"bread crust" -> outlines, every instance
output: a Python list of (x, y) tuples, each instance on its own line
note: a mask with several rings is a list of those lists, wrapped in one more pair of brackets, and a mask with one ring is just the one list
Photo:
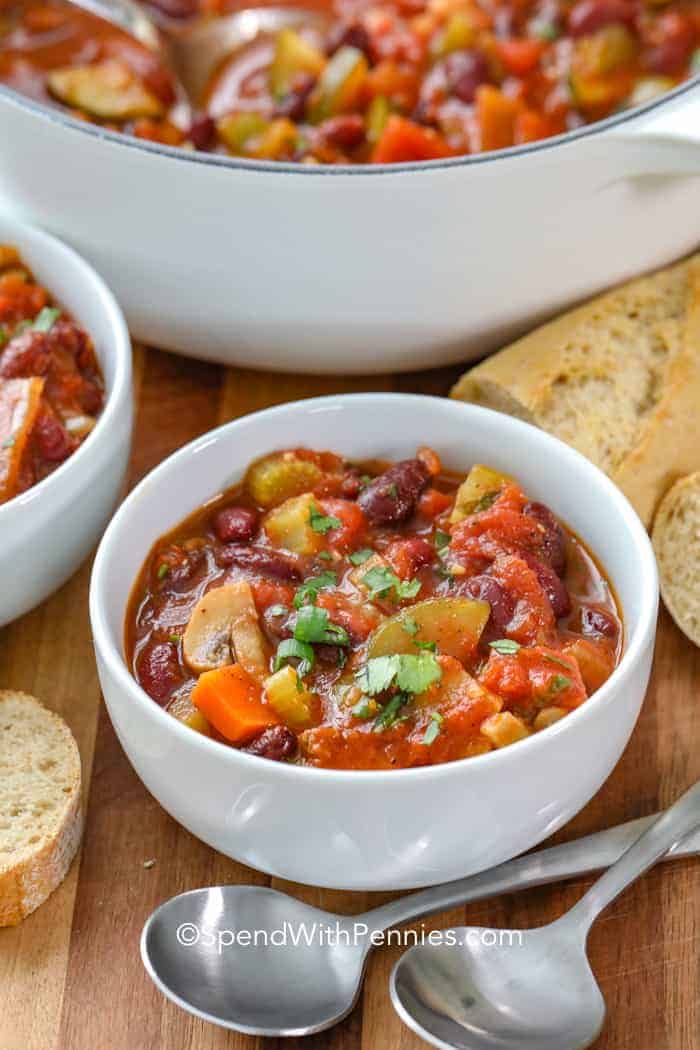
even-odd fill
[[(688, 639), (700, 647), (700, 630), (693, 628), (690, 615), (694, 600), (697, 604), (697, 592), (686, 593), (683, 589), (683, 584), (677, 586), (676, 574), (678, 558), (687, 558), (688, 552), (684, 549), (670, 549), (672, 540), (669, 534), (672, 527), (672, 519), (688, 493), (693, 493), (696, 497), (700, 495), (700, 472), (696, 472), (680, 479), (670, 488), (660, 503), (654, 522), (652, 540), (659, 568), (660, 588), (664, 603), (675, 623)], [(700, 531), (700, 519), (695, 525)]]
[[(539, 328), (483, 362), (462, 376), (451, 392), (452, 397), (506, 411), (539, 426), (538, 410), (550, 398), (562, 371), (561, 351), (576, 330), (595, 316), (615, 317), (629, 290), (639, 291), (645, 281), (651, 286), (683, 271), (688, 272), (688, 301), (681, 333), (682, 346), (670, 362), (662, 389), (654, 408), (640, 424), (635, 444), (609, 474), (630, 500), (647, 528), (664, 493), (677, 478), (700, 468), (700, 256), (696, 256), (646, 278), (642, 278), (598, 297)], [(587, 362), (583, 353), (577, 367), (585, 373)]]
[(0, 860), (0, 927), (16, 925), (35, 910), (63, 881), (78, 850), (83, 830), (83, 819), (81, 801), (81, 776), (80, 757), (75, 739), (63, 719), (28, 694), (17, 691), (0, 690), (0, 704), (9, 699), (19, 699), (40, 707), (57, 736), (72, 754), (73, 775), (60, 824), (48, 840), (37, 844), (37, 849), (24, 849), (15, 863), (3, 864)]

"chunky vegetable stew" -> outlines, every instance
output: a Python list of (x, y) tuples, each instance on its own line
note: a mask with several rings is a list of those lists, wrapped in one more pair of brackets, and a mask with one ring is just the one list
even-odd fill
[(0, 244), (0, 504), (25, 491), (50, 474), (74, 452), (90, 433), (103, 407), (104, 386), (90, 337), (34, 278), (14, 247)]
[[(326, 10), (325, 30), (317, 28), (315, 19), (298, 32), (288, 27), (240, 52), (219, 70), (199, 103), (201, 110), (194, 120), (179, 115), (171, 75), (155, 56), (112, 27), (59, 0), (4, 0), (1, 9), (5, 32), (0, 45), (0, 80), (35, 97), (60, 103), (76, 116), (153, 141), (259, 159), (317, 163), (389, 163), (433, 159), (500, 149), (553, 136), (654, 98), (700, 70), (700, 11), (696, 0), (340, 0), (312, 5)], [(169, 17), (193, 17), (200, 7), (198, 0), (153, 0)], [(222, 0), (201, 0), (203, 11), (216, 14), (240, 5)]]
[(155, 544), (136, 583), (126, 619), (126, 651), (133, 674), (153, 700), (196, 731), (263, 758), (339, 769), (393, 769), (452, 761), (504, 747), (548, 727), (580, 705), (611, 675), (620, 654), (622, 629), (613, 595), (593, 557), (543, 504), (530, 500), (515, 479), (477, 464), (464, 480), (445, 472), (435, 452), (423, 447), (414, 458), (391, 465), (376, 463), (351, 464), (331, 453), (296, 449), (270, 454), (251, 465), (242, 484), (209, 503)]

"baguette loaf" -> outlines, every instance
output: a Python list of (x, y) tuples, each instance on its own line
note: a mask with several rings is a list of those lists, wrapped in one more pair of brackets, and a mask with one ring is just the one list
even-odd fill
[(700, 646), (700, 473), (696, 473), (678, 480), (663, 498), (655, 517), (652, 538), (659, 568), (660, 585), (665, 604), (674, 620), (687, 637), (696, 644)]
[(78, 849), (82, 827), (80, 795), (81, 775), (80, 758), (75, 740), (65, 722), (29, 695), (18, 692), (0, 691), (0, 927), (16, 924), (37, 908), (63, 880)]
[(467, 372), (454, 387), (452, 397), (497, 409), (536, 424), (579, 450), (608, 474), (626, 494), (648, 528), (664, 491), (679, 477), (700, 468), (700, 254), (659, 272), (619, 287), (541, 327)]

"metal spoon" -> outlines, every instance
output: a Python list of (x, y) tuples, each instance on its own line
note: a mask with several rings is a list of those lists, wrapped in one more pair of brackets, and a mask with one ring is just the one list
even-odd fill
[(229, 15), (201, 17), (182, 23), (166, 18), (153, 19), (133, 0), (68, 0), (74, 5), (113, 24), (159, 55), (172, 72), (179, 86), (191, 105), (198, 106), (213, 74), (224, 59), (263, 35), (274, 35), (280, 28), (306, 26), (320, 28), (328, 24), (329, 18), (320, 13), (291, 7), (243, 9)]
[[(342, 1019), (353, 1007), (361, 989), (366, 961), (379, 934), (391, 927), (471, 901), (589, 873), (614, 863), (657, 818), (648, 817), (509, 861), (489, 871), (415, 893), (353, 918), (319, 910), (272, 889), (250, 886), (229, 886), (198, 889), (175, 897), (161, 905), (146, 922), (141, 939), (141, 956), (149, 974), (162, 993), (189, 1012), (221, 1026), (264, 1036), (305, 1035), (328, 1028)], [(666, 858), (700, 854), (700, 832), (671, 849)], [(268, 937), (258, 936), (258, 944), (251, 943), (256, 930)]]
[(393, 1005), (406, 1024), (425, 1040), (436, 1047), (481, 1050), (582, 1050), (598, 1038), (605, 1016), (605, 1002), (586, 958), (586, 940), (593, 921), (619, 894), (700, 823), (700, 785), (699, 781), (650, 827), (594, 885), (569, 912), (551, 924), (530, 930), (509, 932), (463, 927), (450, 931), (454, 936), (440, 945), (417, 945), (406, 952), (393, 969), (390, 986)]

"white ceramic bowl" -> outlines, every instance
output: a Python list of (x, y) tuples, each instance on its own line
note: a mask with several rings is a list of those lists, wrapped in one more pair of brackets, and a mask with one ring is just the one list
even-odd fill
[(97, 273), (75, 252), (53, 237), (4, 217), (0, 219), (0, 242), (14, 243), (40, 282), (65, 306), (92, 337), (106, 384), (107, 399), (96, 427), (80, 448), (46, 479), (0, 507), (0, 627), (36, 606), (70, 577), (97, 542), (117, 500), (128, 459), (132, 424), (131, 373), (131, 346), (124, 318), (114, 297)]
[[(208, 434), (171, 456), (140, 484), (116, 513), (98, 550), (91, 584), (90, 609), (100, 680), (115, 730), (137, 773), (166, 810), (193, 833), (227, 855), (276, 876), (327, 887), (378, 890), (423, 886), (483, 869), (523, 851), (554, 832), (589, 800), (613, 769), (635, 724), (650, 673), (657, 611), (657, 574), (651, 546), (638, 517), (616, 487), (582, 456), (539, 429), (495, 412), (441, 399), (395, 394), (366, 394), (308, 400), (250, 415)], [(626, 640), (622, 663), (596, 695), (560, 723), (510, 748), (450, 764), (386, 772), (331, 771), (280, 764), (251, 756), (194, 733), (158, 707), (131, 677), (122, 653), (124, 618), (131, 585), (155, 540), (214, 494), (238, 481), (251, 458), (290, 445), (329, 448), (356, 458), (409, 456), (422, 443), (434, 447), (448, 466), (464, 470), (477, 460), (514, 474), (533, 497), (550, 505), (598, 553), (619, 595), (624, 613)]]
[(255, 368), (348, 374), (434, 367), (479, 356), (569, 303), (694, 250), (700, 239), (697, 174), (700, 170), (700, 77), (657, 101), (556, 138), (489, 154), (392, 166), (334, 167), (251, 161), (161, 146), (90, 125), (0, 86), (0, 126), (11, 147), (0, 151), (0, 192), (13, 212), (64, 237), (96, 265), (115, 289), (136, 339), (182, 353)]

